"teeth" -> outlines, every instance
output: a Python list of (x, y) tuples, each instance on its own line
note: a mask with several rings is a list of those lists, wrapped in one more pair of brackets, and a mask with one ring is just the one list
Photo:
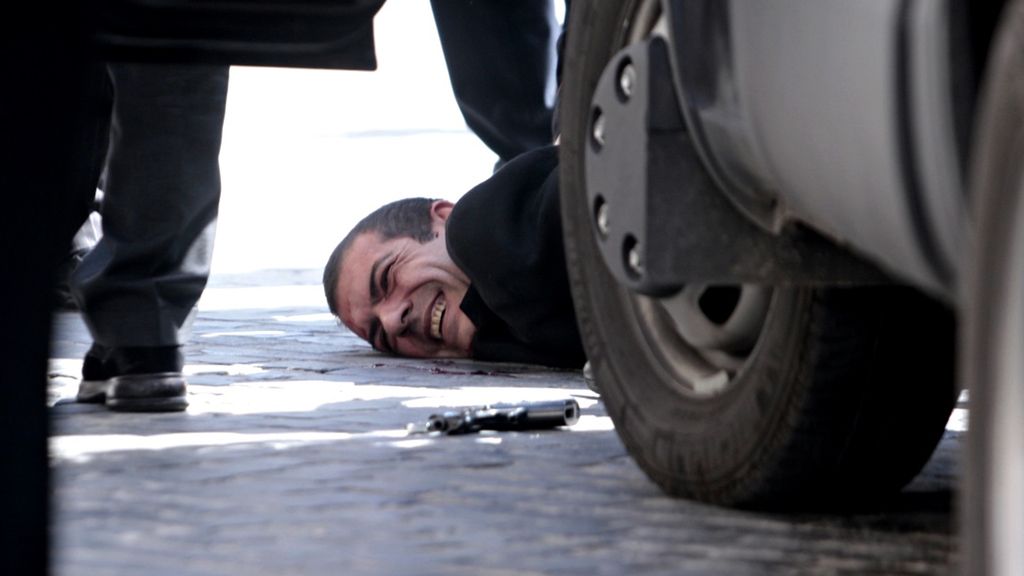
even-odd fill
[(431, 318), (430, 333), (433, 338), (441, 339), (441, 322), (446, 306), (446, 302), (441, 298), (434, 307), (431, 314)]

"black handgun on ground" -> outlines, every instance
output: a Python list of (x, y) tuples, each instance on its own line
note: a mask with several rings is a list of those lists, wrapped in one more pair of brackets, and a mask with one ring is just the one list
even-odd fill
[(510, 431), (539, 430), (572, 425), (579, 420), (579, 405), (573, 398), (564, 400), (537, 402), (512, 405), (499, 405), (474, 408), (446, 412), (429, 416), (424, 432), (438, 432), (450, 435), (474, 433), (483, 430)]

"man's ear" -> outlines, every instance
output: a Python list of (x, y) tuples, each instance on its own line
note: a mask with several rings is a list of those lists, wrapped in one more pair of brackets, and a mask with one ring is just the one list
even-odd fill
[(445, 200), (435, 200), (431, 206), (431, 218), (434, 226), (440, 225), (442, 228), (455, 204)]

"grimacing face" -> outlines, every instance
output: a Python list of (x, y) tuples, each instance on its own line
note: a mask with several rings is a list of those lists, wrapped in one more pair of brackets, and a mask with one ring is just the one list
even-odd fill
[(367, 232), (356, 237), (343, 258), (335, 297), (342, 322), (351, 330), (378, 350), (403, 356), (424, 358), (469, 356), (475, 327), (459, 306), (471, 282), (449, 257), (445, 240), (445, 223), (453, 206), (449, 201), (437, 200), (431, 205), (431, 216), (434, 238), (422, 244), (409, 236), (385, 240), (376, 232)]

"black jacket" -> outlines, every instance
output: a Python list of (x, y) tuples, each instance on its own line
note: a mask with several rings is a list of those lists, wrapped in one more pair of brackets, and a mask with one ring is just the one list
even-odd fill
[(522, 362), (558, 367), (581, 367), (585, 360), (572, 302), (565, 262), (559, 206), (557, 147), (550, 146), (525, 153), (512, 160), (490, 178), (468, 192), (457, 202), (446, 223), (447, 248), (454, 261), (470, 278), (471, 285), (460, 307), (477, 328), (472, 344), (472, 356), (484, 360)]

